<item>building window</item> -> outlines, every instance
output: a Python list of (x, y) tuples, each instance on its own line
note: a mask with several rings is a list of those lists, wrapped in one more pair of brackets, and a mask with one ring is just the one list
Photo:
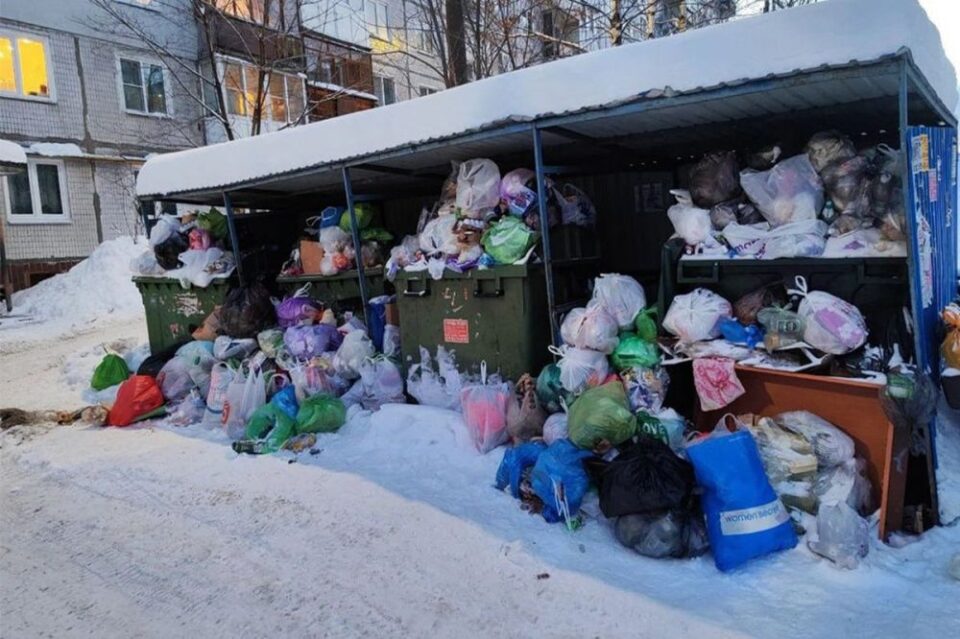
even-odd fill
[[(228, 113), (234, 115), (253, 117), (257, 111), (258, 97), (261, 105), (261, 120), (268, 120), (283, 124), (296, 122), (304, 115), (304, 85), (301, 77), (270, 70), (259, 71), (254, 65), (231, 61), (223, 61), (223, 82)], [(264, 83), (262, 89), (258, 93), (258, 82), (261, 75)]]
[(395, 84), (394, 79), (380, 76), (374, 76), (374, 89), (380, 105), (385, 105), (392, 104), (396, 102)]
[(389, 41), (390, 37), (388, 22), (387, 4), (373, 0), (366, 0), (365, 5), (367, 24), (370, 35), (383, 40)]
[(214, 7), (224, 13), (234, 17), (262, 24), (264, 20), (264, 0), (210, 0)]
[(10, 223), (52, 223), (69, 221), (69, 211), (66, 195), (66, 180), (63, 162), (56, 160), (36, 160), (30, 159), (26, 170), (6, 177), (6, 197), (7, 219)]
[(301, 0), (300, 11), (302, 25), (306, 28), (335, 38), (343, 41), (365, 46), (369, 45), (369, 34), (364, 6), (364, 0)]
[(120, 58), (120, 69), (124, 107), (129, 112), (145, 114), (163, 115), (168, 114), (166, 74), (164, 68), (158, 64), (137, 60)]
[(0, 93), (22, 97), (45, 99), (52, 99), (52, 94), (47, 39), (37, 36), (7, 32), (0, 32)]
[(420, 86), (418, 90), (419, 94), (421, 97), (437, 93), (437, 89), (425, 86)]

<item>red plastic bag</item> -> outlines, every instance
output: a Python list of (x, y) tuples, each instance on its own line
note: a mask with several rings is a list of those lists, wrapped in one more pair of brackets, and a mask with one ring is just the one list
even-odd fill
[(134, 422), (147, 416), (154, 411), (163, 406), (164, 400), (162, 393), (154, 378), (146, 375), (135, 375), (122, 383), (118, 391), (116, 400), (108, 415), (107, 425), (118, 426), (127, 426)]
[(507, 408), (511, 399), (512, 391), (509, 384), (501, 382), (496, 375), (488, 382), (486, 374), (486, 362), (481, 362), (481, 383), (466, 386), (462, 389), (460, 395), (464, 420), (473, 441), (479, 452), (487, 453), (508, 440), (507, 420)]

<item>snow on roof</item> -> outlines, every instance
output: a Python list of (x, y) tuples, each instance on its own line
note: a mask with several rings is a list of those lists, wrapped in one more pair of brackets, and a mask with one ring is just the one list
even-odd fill
[(941, 100), (950, 110), (958, 102), (955, 71), (943, 53), (938, 32), (916, 0), (832, 0), (825, 2), (708, 27), (667, 37), (576, 56), (485, 79), (436, 94), (255, 137), (157, 156), (143, 165), (137, 180), (137, 195), (162, 195), (224, 187), (274, 175), (365, 156), (425, 141), (444, 138), (506, 122), (519, 122), (627, 101), (650, 91), (668, 88), (679, 92), (831, 65), (871, 62), (908, 48), (914, 61)]
[(20, 145), (10, 141), (4, 140), (0, 140), (0, 164), (6, 164), (27, 165), (27, 159), (24, 149)]
[(64, 158), (69, 157), (84, 157), (84, 153), (78, 145), (73, 143), (65, 143), (33, 142), (27, 150), (27, 153), (48, 157)]

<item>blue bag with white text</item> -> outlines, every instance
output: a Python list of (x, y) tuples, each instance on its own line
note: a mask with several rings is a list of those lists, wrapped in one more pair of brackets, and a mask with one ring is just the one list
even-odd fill
[(751, 559), (782, 550), (793, 548), (797, 542), (791, 519), (767, 478), (755, 441), (749, 431), (739, 430), (733, 433), (718, 433), (690, 443), (686, 450), (689, 461), (693, 464), (697, 481), (704, 489), (702, 504), (706, 518), (708, 535), (713, 552), (716, 567), (722, 571), (735, 569)]

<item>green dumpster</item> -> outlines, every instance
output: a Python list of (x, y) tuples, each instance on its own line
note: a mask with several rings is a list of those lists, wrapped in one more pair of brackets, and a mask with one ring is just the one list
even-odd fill
[(151, 352), (156, 353), (175, 343), (190, 338), (192, 333), (217, 306), (223, 302), (229, 287), (228, 280), (215, 280), (206, 288), (191, 287), (185, 290), (177, 280), (161, 277), (137, 276), (132, 279), (140, 291), (145, 309), (149, 342)]
[(397, 301), (400, 318), (402, 357), (406, 366), (420, 362), (419, 349), (421, 345), (434, 353), (438, 344), (455, 351), (458, 367), (462, 370), (477, 370), (481, 361), (485, 360), (491, 372), (499, 370), (502, 375), (514, 380), (526, 372), (536, 374), (549, 360), (550, 329), (543, 267), (535, 265), (510, 265), (458, 273), (447, 270), (441, 280), (433, 280), (427, 272), (399, 272), (396, 279)]
[[(336, 305), (345, 301), (361, 298), (357, 270), (353, 269), (331, 276), (326, 276), (314, 274), (295, 276), (281, 276), (276, 279), (279, 288), (286, 294), (291, 294), (307, 283), (311, 283), (310, 296), (329, 305)], [(368, 285), (368, 297), (375, 297), (384, 294), (384, 273), (382, 267), (364, 269)]]

